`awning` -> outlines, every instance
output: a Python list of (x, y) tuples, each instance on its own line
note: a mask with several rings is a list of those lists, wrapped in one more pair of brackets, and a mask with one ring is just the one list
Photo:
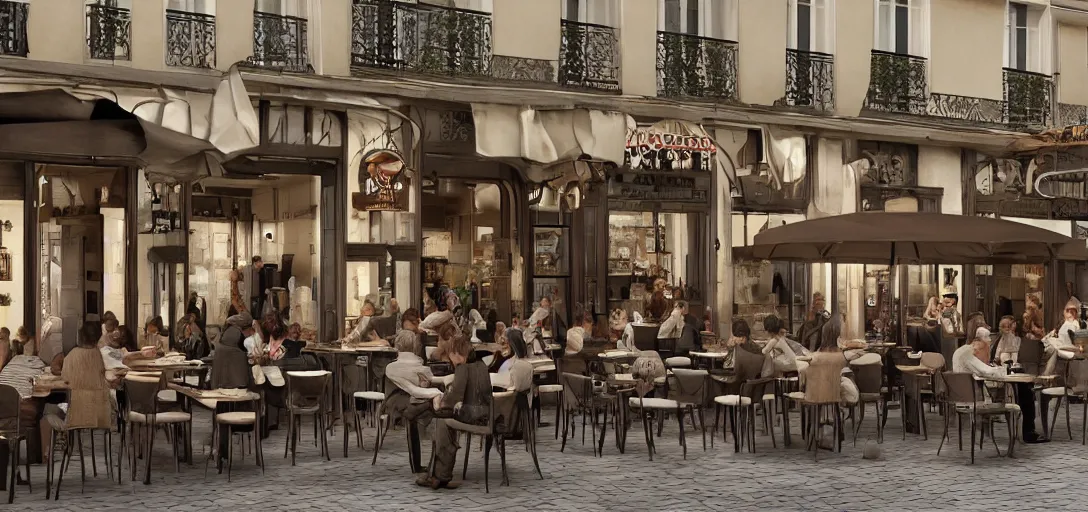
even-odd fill
[(149, 176), (164, 181), (185, 181), (220, 172), (219, 163), (236, 153), (257, 146), (259, 134), (258, 120), (237, 69), (232, 68), (222, 80), (214, 94), (166, 89), (153, 90), (88, 86), (59, 86), (54, 83), (38, 83), (13, 79), (0, 80), (0, 153), (46, 158), (50, 156), (102, 159), (132, 159), (142, 164)]
[(475, 127), (476, 149), (481, 156), (504, 159), (522, 159), (531, 163), (546, 165), (586, 158), (619, 164), (623, 164), (627, 130), (627, 116), (621, 112), (582, 109), (536, 110), (531, 107), (474, 103), (472, 107)]

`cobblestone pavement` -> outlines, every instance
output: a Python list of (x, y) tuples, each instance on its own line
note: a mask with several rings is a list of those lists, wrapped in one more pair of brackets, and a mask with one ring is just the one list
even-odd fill
[[(81, 491), (78, 462), (72, 461), (58, 502), (44, 500), (44, 466), (32, 466), (34, 495), (21, 485), (14, 506), (0, 505), (0, 510), (60, 510), (155, 509), (176, 511), (247, 510), (390, 510), (505, 509), (598, 511), (602, 510), (1021, 510), (1029, 507), (1056, 510), (1088, 510), (1080, 492), (1088, 469), (1088, 448), (1079, 443), (1080, 405), (1074, 407), (1073, 442), (1066, 436), (1064, 417), (1059, 422), (1055, 443), (1017, 446), (1017, 459), (997, 457), (989, 440), (970, 466), (968, 452), (957, 452), (954, 433), (939, 458), (936, 453), (943, 421), (939, 415), (929, 414), (929, 441), (910, 434), (904, 442), (897, 411), (893, 410), (883, 446), (883, 461), (862, 459), (863, 440), (875, 437), (875, 423), (871, 411), (855, 448), (847, 440), (842, 453), (820, 452), (818, 462), (796, 442), (787, 449), (773, 447), (768, 436), (757, 434), (757, 453), (734, 454), (732, 444), (717, 436), (714, 447), (703, 451), (699, 434), (688, 429), (688, 459), (683, 461), (674, 419), (657, 443), (658, 454), (650, 463), (639, 424), (632, 428), (625, 455), (618, 453), (610, 433), (603, 457), (594, 457), (588, 441), (583, 447), (580, 432), (561, 454), (551, 426), (541, 429), (539, 451), (544, 480), (538, 479), (520, 441), (508, 444), (511, 487), (498, 487), (501, 477), (497, 455), (491, 454), (491, 494), (484, 494), (482, 456), (475, 441), (467, 481), (460, 489), (433, 491), (415, 486), (409, 473), (403, 429), (391, 432), (375, 466), (370, 464), (374, 430), (366, 429), (366, 451), (352, 444), (349, 458), (342, 458), (342, 438), (332, 437), (333, 461), (325, 461), (310, 440), (312, 429), (305, 427), (296, 468), (283, 458), (285, 432), (277, 430), (264, 444), (268, 465), (264, 474), (254, 466), (252, 454), (234, 465), (231, 483), (212, 469), (205, 481), (199, 430), (195, 439), (198, 464), (175, 474), (162, 436), (156, 446), (152, 484), (110, 482), (100, 473), (98, 478), (89, 478)], [(210, 415), (198, 414), (196, 425), (208, 425)], [(1004, 425), (998, 425), (998, 443), (1005, 439)]]

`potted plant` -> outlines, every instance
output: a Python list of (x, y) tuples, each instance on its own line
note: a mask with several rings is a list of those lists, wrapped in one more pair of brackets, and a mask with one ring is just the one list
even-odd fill
[(7, 307), (12, 305), (12, 299), (10, 294), (5, 293), (0, 295), (0, 307)]

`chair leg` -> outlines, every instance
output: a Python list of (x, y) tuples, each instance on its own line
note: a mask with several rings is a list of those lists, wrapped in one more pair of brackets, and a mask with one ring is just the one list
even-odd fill
[(381, 418), (378, 418), (377, 424), (376, 428), (377, 428), (375, 437), (374, 446), (374, 452), (372, 460), (372, 465), (375, 465), (383, 435), (383, 428)]
[(1071, 423), (1070, 419), (1071, 415), (1071, 407), (1072, 403), (1067, 397), (1065, 401), (1066, 408), (1065, 406), (1065, 411), (1067, 423), (1067, 432), (1070, 440), (1072, 440)]
[(465, 447), (465, 457), (463, 462), (463, 466), (462, 479), (463, 481), (467, 476), (467, 468), (471, 451), (470, 449), (471, 445), (471, 441), (472, 435), (469, 433), (465, 433), (466, 438)]
[(698, 409), (698, 416), (700, 425), (702, 440), (702, 446), (704, 453), (707, 448), (707, 440), (705, 423), (704, 412), (701, 406)]
[(231, 477), (231, 473), (233, 458), (233, 429), (230, 425), (226, 425), (226, 429), (228, 442), (228, 453), (227, 466), (228, 482), (230, 482)]
[[(485, 441), (484, 463), (485, 475), (485, 493), (489, 493), (489, 457), (493, 441), (493, 436), (487, 435)], [(528, 415), (528, 423), (532, 423), (534, 421), (532, 415), (531, 410)]]
[(975, 418), (974, 414), (971, 414), (970, 422), (971, 434), (971, 451), (970, 458), (971, 464), (974, 464), (975, 450), (975, 441), (976, 429)]
[(293, 438), (294, 426), (294, 417), (291, 413), (289, 408), (287, 412), (288, 420), (288, 424), (285, 442), (284, 458), (286, 459), (289, 455), (291, 442)]
[(1055, 404), (1054, 409), (1049, 426), (1049, 431), (1045, 434), (1051, 439), (1053, 439), (1053, 433), (1055, 428), (1060, 407), (1063, 401), (1063, 397), (1059, 396), (1055, 400)]
[[(853, 446), (856, 447), (856, 443), (859, 430), (863, 423), (866, 410), (865, 401), (860, 401), (858, 407), (857, 419), (854, 424), (853, 441)], [(878, 422), (879, 420), (879, 410), (878, 412)]]
[(564, 402), (563, 398), (564, 392), (560, 391), (557, 395), (556, 415), (555, 432), (555, 439), (558, 440), (559, 428), (559, 424), (561, 417), (561, 413), (563, 409)]
[[(97, 479), (97, 467), (95, 450), (94, 435), (94, 430), (90, 430), (90, 448), (91, 462), (92, 476)], [(81, 457), (82, 459), (82, 452)]]
[(950, 416), (949, 412), (946, 407), (944, 418), (944, 427), (943, 432), (939, 446), (937, 452), (937, 456), (939, 456), (942, 448), (945, 441), (949, 436), (948, 429)]

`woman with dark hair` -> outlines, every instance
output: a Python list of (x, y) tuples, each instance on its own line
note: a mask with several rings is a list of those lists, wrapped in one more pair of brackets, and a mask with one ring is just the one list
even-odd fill
[(170, 352), (170, 341), (161, 316), (157, 316), (149, 319), (145, 324), (143, 340), (139, 343), (141, 348), (150, 346), (155, 348), (158, 353), (163, 354)]
[(527, 390), (532, 386), (533, 370), (533, 365), (528, 359), (529, 355), (527, 345), (520, 329), (509, 329), (507, 333), (507, 339), (512, 355), (500, 367), (498, 374), (505, 377), (505, 388), (509, 391), (522, 392)]
[[(840, 376), (839, 383), (839, 394), (843, 404), (856, 404), (859, 398), (858, 390), (855, 383), (849, 378), (841, 375), (841, 371), (848, 365), (846, 356), (839, 347), (839, 340), (842, 328), (841, 321), (841, 315), (832, 315), (831, 319), (821, 328), (818, 350), (811, 355), (811, 359), (806, 369), (814, 367), (834, 366)], [(818, 386), (831, 385), (827, 382), (808, 382), (806, 386)], [(816, 396), (828, 396), (823, 393), (816, 393)]]
[(760, 376), (765, 377), (781, 376), (783, 373), (799, 371), (801, 366), (795, 358), (799, 355), (805, 355), (807, 351), (802, 347), (795, 346), (786, 336), (786, 326), (776, 315), (769, 315), (763, 321), (765, 329), (772, 337), (761, 351), (765, 358), (764, 366)]

